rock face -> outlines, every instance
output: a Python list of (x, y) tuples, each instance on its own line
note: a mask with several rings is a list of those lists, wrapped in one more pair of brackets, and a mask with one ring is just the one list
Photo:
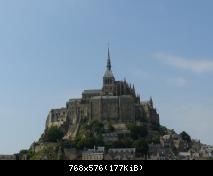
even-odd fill
[(77, 99), (71, 99), (66, 103), (66, 107), (59, 109), (53, 109), (49, 112), (46, 123), (46, 129), (47, 129), (53, 126), (56, 126), (62, 129), (66, 133), (65, 138), (74, 138), (78, 131), (81, 122), (83, 121), (98, 120), (104, 122), (121, 123), (140, 122), (144, 122), (152, 124), (159, 124), (159, 116), (155, 108), (154, 109), (152, 98), (148, 101), (141, 102), (140, 95), (137, 95), (134, 87), (127, 83), (126, 80), (122, 81), (116, 81), (111, 68), (111, 62), (109, 50), (108, 51), (107, 67), (103, 79), (103, 84), (102, 89), (88, 90), (84, 90), (81, 98)]

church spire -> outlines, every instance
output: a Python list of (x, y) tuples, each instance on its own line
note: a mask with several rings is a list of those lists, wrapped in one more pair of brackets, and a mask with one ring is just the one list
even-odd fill
[(107, 68), (110, 72), (111, 68), (111, 64), (110, 51), (108, 46), (108, 55), (107, 64)]
[(110, 54), (109, 45), (108, 47), (108, 53), (107, 64), (107, 68), (104, 75), (103, 80), (103, 89), (104, 95), (111, 95), (115, 94), (115, 89), (114, 89), (115, 87), (114, 82), (115, 84), (115, 79), (111, 69), (111, 61)]
[(111, 63), (110, 50), (108, 45), (108, 54), (107, 63), (107, 67), (104, 77), (113, 78), (114, 81), (114, 77), (112, 71), (111, 67), (112, 69)]

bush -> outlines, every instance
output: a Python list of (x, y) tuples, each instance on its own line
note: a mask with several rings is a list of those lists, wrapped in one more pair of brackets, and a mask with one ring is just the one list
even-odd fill
[(78, 136), (76, 137), (74, 142), (75, 146), (77, 149), (92, 148), (95, 146), (100, 146), (104, 145), (104, 143), (102, 137), (103, 136), (94, 136), (89, 135), (85, 136)]
[(131, 134), (130, 134), (132, 138), (132, 139), (136, 140), (140, 138), (144, 138), (147, 137), (148, 133), (147, 127), (145, 126), (137, 126), (134, 124), (130, 124), (127, 126), (130, 131)]
[(113, 127), (111, 122), (108, 123), (108, 128), (109, 132), (114, 132), (115, 128), (114, 130), (114, 127)]
[(99, 134), (103, 133), (104, 129), (104, 127), (103, 123), (100, 122), (96, 120), (92, 121), (89, 125), (89, 129), (91, 132), (91, 133), (95, 134)]
[(72, 142), (69, 140), (64, 140), (61, 142), (61, 146), (64, 148), (72, 148), (73, 146)]
[(187, 143), (191, 143), (191, 138), (184, 130), (180, 135), (182, 139), (183, 140), (189, 142)]
[(58, 150), (56, 146), (50, 145), (48, 146), (47, 146), (42, 150), (36, 153), (32, 153), (28, 156), (30, 156), (30, 160), (57, 160), (58, 158), (57, 159), (57, 154)]
[(136, 152), (142, 155), (147, 155), (148, 154), (148, 150), (149, 150), (148, 144), (145, 140), (141, 139), (137, 140), (132, 144), (134, 145), (132, 145), (135, 149), (136, 147)]
[(27, 150), (21, 150), (18, 155), (18, 159), (21, 160), (25, 158), (25, 156), (28, 156), (29, 151)]
[(88, 137), (84, 138), (80, 138), (80, 139), (75, 141), (76, 145), (76, 148), (80, 149), (89, 148), (93, 148), (95, 143), (95, 141), (93, 137)]
[(153, 135), (150, 140), (149, 143), (158, 144), (160, 144), (160, 135)]
[(160, 131), (160, 125), (156, 123), (154, 123), (154, 125), (153, 123), (151, 127), (152, 129), (152, 130), (156, 131)]
[(61, 141), (64, 135), (62, 131), (57, 127), (52, 127), (48, 129), (47, 129), (44, 135), (44, 142), (56, 142)]
[(95, 146), (100, 146), (104, 145), (102, 134), (104, 131), (104, 127), (103, 123), (100, 122), (96, 120), (94, 120), (86, 124), (86, 123), (82, 125), (79, 131), (79, 132), (75, 138), (74, 143), (75, 147), (79, 149), (89, 148), (93, 148)]
[(159, 132), (161, 136), (166, 135), (168, 131), (169, 130), (165, 127), (161, 125), (159, 127)]
[(132, 140), (131, 140), (127, 138), (123, 139), (121, 139), (117, 141), (113, 142), (111, 147), (114, 148), (128, 148), (132, 147)]

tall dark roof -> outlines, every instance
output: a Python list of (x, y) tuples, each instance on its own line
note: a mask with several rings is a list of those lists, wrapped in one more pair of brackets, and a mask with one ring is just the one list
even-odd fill
[(104, 75), (104, 77), (108, 77), (109, 78), (114, 77), (114, 76), (111, 69), (111, 61), (109, 47), (108, 50), (108, 54), (107, 65), (107, 69)]

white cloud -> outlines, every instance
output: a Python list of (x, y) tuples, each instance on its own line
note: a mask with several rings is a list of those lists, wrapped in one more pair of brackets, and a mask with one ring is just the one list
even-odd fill
[(153, 56), (159, 59), (163, 62), (167, 64), (175, 67), (181, 69), (187, 70), (198, 73), (213, 72), (213, 61), (200, 59), (201, 60), (190, 59), (181, 57), (173, 56), (168, 54), (162, 53), (158, 53)]

